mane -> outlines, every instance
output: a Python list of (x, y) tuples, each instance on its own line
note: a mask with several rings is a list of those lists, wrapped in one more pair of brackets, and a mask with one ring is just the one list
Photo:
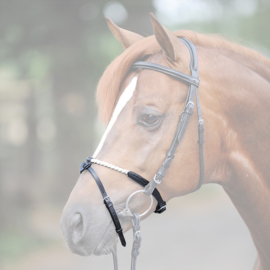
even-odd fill
[[(129, 70), (131, 65), (134, 61), (141, 60), (147, 56), (156, 53), (161, 50), (161, 49), (154, 35), (152, 35), (137, 42), (128, 48), (109, 65), (104, 72), (99, 82), (97, 89), (97, 102), (99, 109), (99, 117), (102, 122), (106, 124), (108, 123), (117, 101), (119, 97), (119, 91), (121, 84)], [(183, 36), (187, 38), (195, 45), (210, 48), (221, 52), (227, 55), (232, 55), (232, 54), (240, 59), (237, 59), (256, 72), (266, 77), (270, 80), (270, 75), (269, 71), (270, 67), (270, 60), (254, 50), (235, 43), (230, 42), (216, 35), (205, 35), (186, 30), (180, 30), (173, 33), (178, 37)], [(269, 72), (265, 72), (266, 69)]]

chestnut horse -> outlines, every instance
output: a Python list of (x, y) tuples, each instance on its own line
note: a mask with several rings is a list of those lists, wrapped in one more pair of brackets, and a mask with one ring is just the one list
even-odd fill
[[(108, 18), (109, 28), (117, 39), (123, 44), (125, 51), (112, 62), (105, 71), (98, 85), (97, 96), (100, 117), (107, 125), (121, 94), (129, 88), (136, 78), (132, 96), (126, 102), (116, 116), (113, 123), (106, 131), (95, 154), (98, 159), (138, 173), (150, 181), (160, 166), (172, 141), (187, 93), (187, 85), (167, 75), (151, 70), (131, 70), (130, 66), (134, 61), (143, 60), (169, 67), (189, 75), (189, 49), (176, 37), (185, 37), (195, 45), (198, 57), (200, 81), (199, 93), (205, 129), (205, 144), (204, 148), (205, 170), (204, 184), (217, 183), (223, 187), (248, 227), (258, 252), (258, 256), (254, 270), (270, 269), (270, 108), (270, 60), (255, 51), (227, 41), (219, 37), (199, 34), (191, 31), (177, 31), (173, 33), (164, 27), (151, 15), (155, 35), (146, 38), (118, 27)], [(65, 207), (61, 221), (62, 232), (71, 251), (81, 255), (98, 255), (110, 253), (118, 239), (112, 220), (102, 201), (101, 195), (91, 174), (85, 171), (80, 176)], [(175, 157), (163, 181), (157, 188), (165, 201), (177, 196), (182, 196), (194, 191), (198, 185), (199, 169), (197, 138), (197, 119), (193, 116), (182, 142), (176, 150)], [(97, 172), (117, 210), (123, 209), (124, 203), (129, 195), (141, 187), (122, 174), (94, 164), (93, 167)], [(131, 209), (139, 214), (148, 208), (149, 198), (143, 194), (139, 194), (131, 201)], [(130, 229), (130, 221), (120, 218), (124, 232)]]

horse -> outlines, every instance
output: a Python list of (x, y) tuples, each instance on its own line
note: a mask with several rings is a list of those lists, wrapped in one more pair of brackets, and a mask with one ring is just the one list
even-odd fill
[[(221, 185), (242, 217), (249, 230), (259, 255), (254, 266), (254, 270), (270, 270), (270, 124), (270, 60), (254, 50), (228, 41), (216, 35), (206, 35), (187, 30), (172, 32), (161, 25), (153, 14), (150, 14), (154, 35), (145, 37), (119, 27), (107, 18), (108, 25), (112, 33), (122, 44), (125, 50), (106, 69), (99, 82), (97, 89), (97, 100), (100, 118), (107, 128), (93, 157), (98, 159), (135, 172), (147, 179), (152, 179), (162, 163), (173, 138), (181, 111), (185, 103), (188, 87), (185, 83), (162, 73), (147, 69), (131, 69), (132, 64), (139, 60), (164, 66), (190, 75), (189, 65), (190, 59), (189, 49), (178, 37), (184, 37), (193, 43), (197, 52), (200, 79), (199, 94), (204, 123), (204, 159), (205, 163), (203, 184), (214, 183)], [(74, 253), (85, 256), (110, 254), (113, 250), (118, 240), (112, 220), (104, 205), (93, 176), (85, 170), (80, 176), (65, 206), (61, 219), (62, 232), (70, 250)], [(158, 190), (164, 201), (193, 192), (197, 188), (200, 175), (199, 152), (197, 144), (197, 119), (191, 116), (190, 122), (182, 141), (176, 150), (175, 155), (164, 179), (158, 186)], [(129, 195), (141, 189), (138, 184), (128, 179), (126, 175), (95, 164), (91, 164), (105, 186), (117, 213), (122, 210)], [(142, 213), (149, 207), (149, 197), (140, 192), (129, 204), (133, 212)], [(130, 220), (120, 216), (119, 217), (124, 233), (132, 227)], [(126, 91), (133, 91), (127, 100), (120, 98)], [(145, 219), (155, 210), (155, 203), (144, 217)], [(121, 110), (116, 111), (117, 103), (121, 103)]]

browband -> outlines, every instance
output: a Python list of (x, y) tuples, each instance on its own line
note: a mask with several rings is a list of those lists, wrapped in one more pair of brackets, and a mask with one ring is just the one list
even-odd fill
[(188, 84), (192, 84), (198, 87), (200, 82), (199, 79), (192, 77), (186, 74), (182, 73), (178, 71), (165, 66), (149, 62), (139, 61), (137, 61), (132, 64), (132, 68), (138, 68), (147, 69), (159, 72), (170, 76), (182, 81), (183, 82)]

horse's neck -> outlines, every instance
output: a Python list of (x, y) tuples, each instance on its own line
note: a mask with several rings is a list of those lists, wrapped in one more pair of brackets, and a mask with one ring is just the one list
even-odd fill
[[(270, 150), (270, 83), (265, 77), (237, 62), (228, 61), (233, 65), (223, 70), (223, 75), (218, 75), (220, 81), (216, 83), (219, 87), (216, 93), (219, 105), (222, 111), (219, 116), (223, 119), (222, 142), (222, 151), (226, 156), (222, 167), (228, 169), (228, 171), (224, 170), (221, 183), (242, 217), (249, 228), (259, 253), (263, 269), (270, 269)], [(265, 75), (270, 73), (265, 66)]]
[(244, 154), (246, 151), (237, 151), (231, 153), (230, 160), (231, 171), (230, 178), (223, 187), (231, 199), (235, 206), (247, 225), (250, 231), (259, 254), (262, 268), (260, 269), (270, 269), (270, 197), (269, 188), (267, 184), (268, 178), (267, 179), (261, 174), (258, 166)]

